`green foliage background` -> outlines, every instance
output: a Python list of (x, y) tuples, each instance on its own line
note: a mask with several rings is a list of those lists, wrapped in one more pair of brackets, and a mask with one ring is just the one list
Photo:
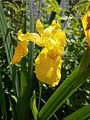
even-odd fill
[[(78, 0), (69, 0), (69, 2), (61, 0), (41, 0), (41, 2), (36, 0), (33, 0), (33, 14), (34, 18), (33, 23), (35, 29), (35, 22), (39, 17), (43, 23), (45, 27), (49, 25), (53, 19), (57, 19), (61, 25), (62, 30), (65, 31), (67, 37), (66, 40), (66, 45), (65, 50), (63, 53), (62, 68), (61, 73), (62, 71), (62, 77), (60, 82), (59, 85), (54, 88), (51, 87), (45, 84), (40, 83), (37, 79), (35, 73), (34, 65), (34, 61), (36, 57), (40, 51), (41, 48), (35, 45), (33, 45), (33, 54), (32, 52), (33, 58), (33, 73), (32, 80), (33, 80), (30, 84), (29, 79), (29, 74), (30, 70), (27, 68), (31, 66), (29, 65), (31, 64), (27, 65), (30, 56), (28, 57), (23, 58), (21, 64), (14, 65), (11, 69), (12, 69), (12, 73), (11, 74), (10, 67), (11, 67), (8, 63), (8, 58), (7, 60), (8, 52), (5, 48), (5, 44), (3, 40), (1, 29), (0, 30), (0, 82), (1, 86), (0, 93), (0, 102), (6, 106), (6, 113), (4, 109), (6, 119), (2, 118), (3, 115), (2, 110), (2, 106), (1, 104), (0, 113), (0, 119), (7, 120), (15, 119), (19, 120), (15, 116), (15, 111), (18, 117), (19, 115), (18, 111), (23, 111), (20, 113), (24, 113), (25, 112), (29, 114), (24, 116), (26, 118), (18, 118), (22, 120), (26, 119), (28, 120), (28, 115), (30, 120), (33, 119), (39, 119), (34, 116), (38, 116), (37, 109), (37, 108), (33, 109), (36, 106), (38, 106), (38, 111), (42, 108), (45, 103), (50, 97), (58, 87), (58, 86), (62, 84), (67, 77), (76, 69), (79, 64), (81, 59), (84, 52), (87, 48), (86, 38), (85, 37), (82, 25), (80, 18), (83, 14), (83, 13), (88, 11), (89, 9), (90, 11), (90, 1), (88, 0), (80, 0), (78, 3)], [(20, 28), (22, 28), (23, 32), (30, 31), (30, 27), (32, 26), (30, 22), (29, 16), (30, 4), (29, 0), (24, 0), (23, 2), (20, 0), (3, 0), (2, 3), (6, 21), (7, 23), (7, 35), (9, 32), (11, 37), (10, 50), (12, 56), (13, 54), (13, 49), (14, 47), (14, 51), (18, 41), (17, 38), (17, 33)], [(65, 102), (56, 112), (50, 119), (51, 120), (60, 120), (66, 117), (71, 114), (77, 110), (90, 104), (90, 76), (72, 95), (72, 96), (65, 101)], [(30, 102), (31, 109), (27, 107)], [(66, 2), (66, 6), (63, 6), (64, 2)], [(31, 101), (29, 101), (29, 99), (32, 95)], [(5, 96), (5, 101), (1, 102), (4, 98)], [(28, 86), (32, 86), (32, 90)], [(40, 95), (40, 91), (42, 91), (42, 95)], [(89, 117), (85, 120), (89, 120), (90, 117)], [(8, 38), (10, 36), (6, 36), (8, 40)], [(20, 100), (18, 103), (16, 101)], [(3, 92), (4, 96), (2, 97)], [(28, 98), (27, 100), (24, 98)], [(40, 107), (39, 105), (39, 101), (40, 103)], [(23, 107), (21, 107), (21, 103)], [(31, 91), (36, 90), (33, 92)], [(35, 115), (33, 114), (36, 113)]]

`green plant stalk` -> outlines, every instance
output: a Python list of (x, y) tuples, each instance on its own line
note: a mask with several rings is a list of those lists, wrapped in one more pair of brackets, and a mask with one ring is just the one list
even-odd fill
[(7, 116), (6, 107), (5, 101), (4, 92), (2, 85), (2, 84), (1, 71), (0, 74), (0, 100), (1, 108), (3, 119), (3, 120), (7, 120)]
[[(29, 54), (28, 65), (28, 84), (30, 91), (30, 97), (32, 93), (32, 83), (33, 69), (33, 53), (34, 47), (34, 43), (30, 42), (29, 47), (28, 45), (29, 50)], [(30, 14), (30, 32), (34, 32), (34, 25), (33, 12), (32, 4), (32, 0), (29, 0), (29, 4)]]
[[(21, 66), (20, 79), (20, 96), (22, 96), (24, 92), (26, 86), (27, 86), (26, 73), (26, 57), (24, 57), (21, 61)], [(23, 22), (24, 20), (23, 24), (23, 28), (22, 28), (24, 35), (26, 32), (26, 12), (25, 10), (24, 17)], [(26, 6), (25, 2), (25, 0), (23, 4)]]
[(40, 108), (40, 103), (42, 91), (42, 84), (39, 80), (39, 94), (38, 107), (38, 112)]
[[(42, 120), (42, 119), (44, 120), (48, 120), (61, 106), (66, 100), (68, 98), (76, 91), (76, 89), (80, 87), (86, 80), (90, 75), (90, 66), (89, 68), (90, 62), (89, 64), (90, 60), (90, 51), (88, 50), (87, 50), (84, 55), (85, 56), (81, 58), (84, 60), (81, 60), (81, 62), (79, 66), (72, 72), (73, 73), (69, 75), (69, 76), (57, 89), (49, 99), (47, 102), (40, 111), (39, 114), (39, 119)], [(88, 63), (87, 68), (84, 69), (82, 66), (83, 64), (84, 66), (87, 60)], [(87, 53), (87, 57), (85, 57), (86, 55)], [(80, 69), (83, 68), (83, 70)], [(88, 56), (88, 60), (87, 58)]]
[(78, 110), (65, 118), (65, 120), (83, 120), (87, 118), (88, 117), (90, 117), (90, 104)]

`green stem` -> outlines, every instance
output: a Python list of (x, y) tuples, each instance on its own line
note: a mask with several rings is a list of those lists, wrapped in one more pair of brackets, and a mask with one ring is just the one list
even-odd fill
[[(22, 96), (24, 92), (26, 85), (27, 87), (26, 74), (26, 57), (24, 57), (21, 62), (21, 66), (20, 79), (20, 96)], [(23, 28), (22, 28), (24, 35), (26, 32), (26, 10), (24, 14), (23, 24)], [(24, 0), (24, 3), (23, 3), (25, 7), (26, 5)]]
[(39, 80), (39, 95), (38, 108), (38, 112), (40, 108), (40, 103), (42, 91), (42, 84)]
[[(32, 89), (32, 83), (33, 69), (33, 53), (34, 47), (34, 43), (30, 42), (29, 47), (28, 45), (29, 50), (29, 54), (28, 65), (28, 84), (30, 91), (30, 95), (31, 97)], [(32, 1), (33, 0), (29, 0), (29, 4), (30, 14), (30, 32), (34, 32), (34, 25), (33, 14)]]

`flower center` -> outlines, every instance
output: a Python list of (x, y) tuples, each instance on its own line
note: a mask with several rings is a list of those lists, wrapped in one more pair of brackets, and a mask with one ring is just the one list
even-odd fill
[(57, 48), (53, 48), (53, 49), (48, 50), (48, 56), (53, 59), (58, 55), (58, 49)]

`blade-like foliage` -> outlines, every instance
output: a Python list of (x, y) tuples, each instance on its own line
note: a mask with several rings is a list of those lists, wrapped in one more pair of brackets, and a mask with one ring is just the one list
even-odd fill
[(87, 118), (88, 117), (90, 117), (90, 104), (78, 110), (72, 114), (65, 118), (65, 120), (83, 120)]
[(38, 120), (38, 111), (36, 105), (36, 98), (35, 91), (33, 91), (33, 95), (30, 100), (30, 104), (34, 118), (34, 120)]
[(4, 45), (7, 58), (9, 67), (10, 69), (10, 73), (12, 77), (13, 86), (14, 90), (16, 96), (19, 97), (19, 87), (18, 84), (19, 86), (18, 82), (18, 78), (16, 70), (16, 66), (14, 64), (13, 68), (11, 64), (10, 64), (13, 54), (13, 46), (11, 46), (11, 39), (10, 34), (8, 29), (6, 20), (3, 9), (2, 3), (0, 0), (0, 28), (2, 36), (3, 41), (3, 45)]
[(15, 114), (15, 120), (28, 120), (29, 118), (29, 110), (30, 96), (30, 92), (28, 87), (26, 87), (24, 91), (23, 96), (20, 98), (19, 99), (17, 105), (16, 103)]
[(8, 63), (10, 68), (10, 72), (12, 76), (12, 67), (10, 63), (12, 58), (13, 52), (13, 48), (11, 46), (11, 40), (9, 31), (7, 25), (6, 20), (3, 9), (1, 0), (0, 3), (0, 29), (2, 34), (3, 42), (5, 49), (7, 57)]

